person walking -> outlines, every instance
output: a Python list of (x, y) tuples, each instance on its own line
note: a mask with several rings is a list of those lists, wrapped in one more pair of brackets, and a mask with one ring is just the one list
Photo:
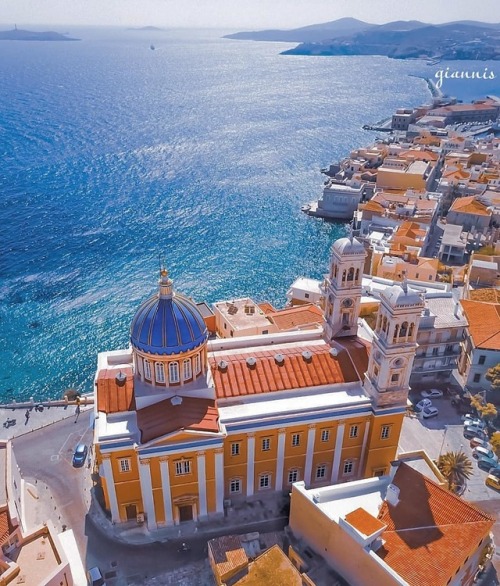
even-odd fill
[(27, 425), (30, 417), (30, 412), (28, 408), (25, 413), (25, 419), (26, 417), (25, 424), (26, 425)]

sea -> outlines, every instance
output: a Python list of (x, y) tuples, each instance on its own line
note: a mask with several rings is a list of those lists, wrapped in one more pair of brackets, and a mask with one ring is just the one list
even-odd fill
[[(307, 217), (300, 206), (319, 197), (325, 177), (319, 170), (378, 136), (361, 128), (388, 118), (396, 108), (430, 102), (430, 95), (425, 80), (446, 66), (472, 71), (471, 62), (429, 65), (422, 61), (401, 61), (378, 57), (313, 57), (280, 55), (290, 44), (227, 40), (219, 30), (175, 30), (153, 31), (89, 28), (67, 30), (78, 42), (0, 42), (0, 404), (14, 400), (60, 398), (67, 388), (91, 392), (98, 352), (128, 347), (130, 323), (140, 302), (156, 291), (160, 262), (166, 263), (176, 289), (198, 301), (212, 302), (247, 296), (284, 307), (288, 288), (299, 275), (319, 279), (327, 270), (331, 243), (346, 233), (347, 225)], [(442, 89), (466, 101), (500, 92), (498, 63), (480, 63), (496, 73), (495, 80), (445, 79)]]

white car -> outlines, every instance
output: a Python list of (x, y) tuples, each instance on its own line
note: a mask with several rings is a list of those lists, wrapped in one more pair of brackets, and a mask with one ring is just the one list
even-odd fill
[(429, 406), (431, 407), (426, 407), (422, 410), (421, 414), (423, 418), (429, 418), (437, 416), (439, 412), (437, 408), (433, 406)]
[(479, 447), (474, 448), (472, 452), (472, 456), (476, 459), (479, 459), (484, 457), (489, 458), (498, 462), (498, 458), (495, 453), (491, 450), (489, 450), (486, 448), (478, 446)]
[(466, 417), (464, 420), (463, 424), (464, 428), (473, 426), (478, 428), (481, 429), (485, 429), (487, 425), (485, 422), (478, 418), (472, 418)]
[(421, 412), (424, 408), (431, 407), (432, 405), (432, 401), (429, 399), (422, 399), (415, 405), (415, 409), (417, 412)]
[(421, 396), (425, 398), (439, 398), (443, 396), (443, 392), (441, 390), (435, 389), (429, 389), (421, 392)]

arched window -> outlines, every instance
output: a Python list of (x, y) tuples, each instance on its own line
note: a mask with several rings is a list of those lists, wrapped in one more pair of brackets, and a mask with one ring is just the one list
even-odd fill
[(196, 354), (194, 358), (194, 362), (195, 374), (198, 374), (201, 370), (201, 354), (199, 353), (197, 354)]
[(180, 379), (179, 378), (179, 367), (178, 362), (172, 362), (170, 363), (169, 364), (169, 382), (172, 383), (178, 383)]
[(185, 359), (183, 362), (183, 380), (188, 380), (192, 378), (192, 368), (191, 359)]
[(336, 279), (338, 273), (338, 269), (337, 265), (334, 265), (333, 268), (333, 274)]
[(382, 323), (382, 327), (383, 331), (387, 333), (387, 331), (388, 321), (386, 316), (384, 316), (383, 319)]
[(165, 377), (164, 364), (162, 363), (157, 362), (156, 364), (155, 362), (155, 372), (156, 382), (161, 383), (165, 383)]
[(346, 280), (346, 270), (344, 270), (342, 274), (342, 282), (345, 282)]
[(351, 267), (348, 272), (347, 277), (347, 281), (353, 281), (354, 279), (354, 277), (355, 271), (353, 267)]
[(396, 323), (394, 330), (394, 335), (393, 339), (395, 342), (395, 340), (398, 336), (399, 329), (399, 325), (397, 324)]
[(356, 269), (355, 280), (357, 283), (359, 280), (359, 273), (360, 273), (359, 269)]
[(413, 323), (411, 323), (409, 329), (409, 337), (412, 338), (414, 333), (415, 324)]
[(399, 336), (399, 337), (403, 337), (406, 338), (408, 333), (408, 322), (404, 321), (401, 325)]
[(349, 313), (343, 312), (342, 315), (342, 324), (344, 325), (348, 325), (349, 323), (349, 319), (350, 317)]
[(151, 364), (149, 360), (144, 360), (144, 377), (147, 379), (151, 380)]

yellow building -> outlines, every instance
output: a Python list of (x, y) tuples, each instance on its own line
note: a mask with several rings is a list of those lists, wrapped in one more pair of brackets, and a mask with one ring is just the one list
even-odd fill
[(173, 290), (173, 283), (164, 269), (161, 273), (158, 292), (140, 306), (131, 325), (131, 345), (128, 350), (100, 353), (95, 383), (96, 400), (95, 451), (106, 504), (114, 523), (144, 518), (149, 529), (222, 516), (231, 503), (289, 491), (293, 482), (301, 480), (310, 488), (384, 474), (395, 457), (407, 400), (409, 376), (416, 346), (416, 335), (423, 304), (419, 296), (404, 284), (391, 286), (382, 294), (372, 353), (368, 344), (357, 336), (357, 328), (365, 250), (353, 237), (338, 240), (333, 246), (329, 273), (325, 280), (325, 318), (323, 330), (297, 331), (208, 341), (204, 320), (193, 302)]

